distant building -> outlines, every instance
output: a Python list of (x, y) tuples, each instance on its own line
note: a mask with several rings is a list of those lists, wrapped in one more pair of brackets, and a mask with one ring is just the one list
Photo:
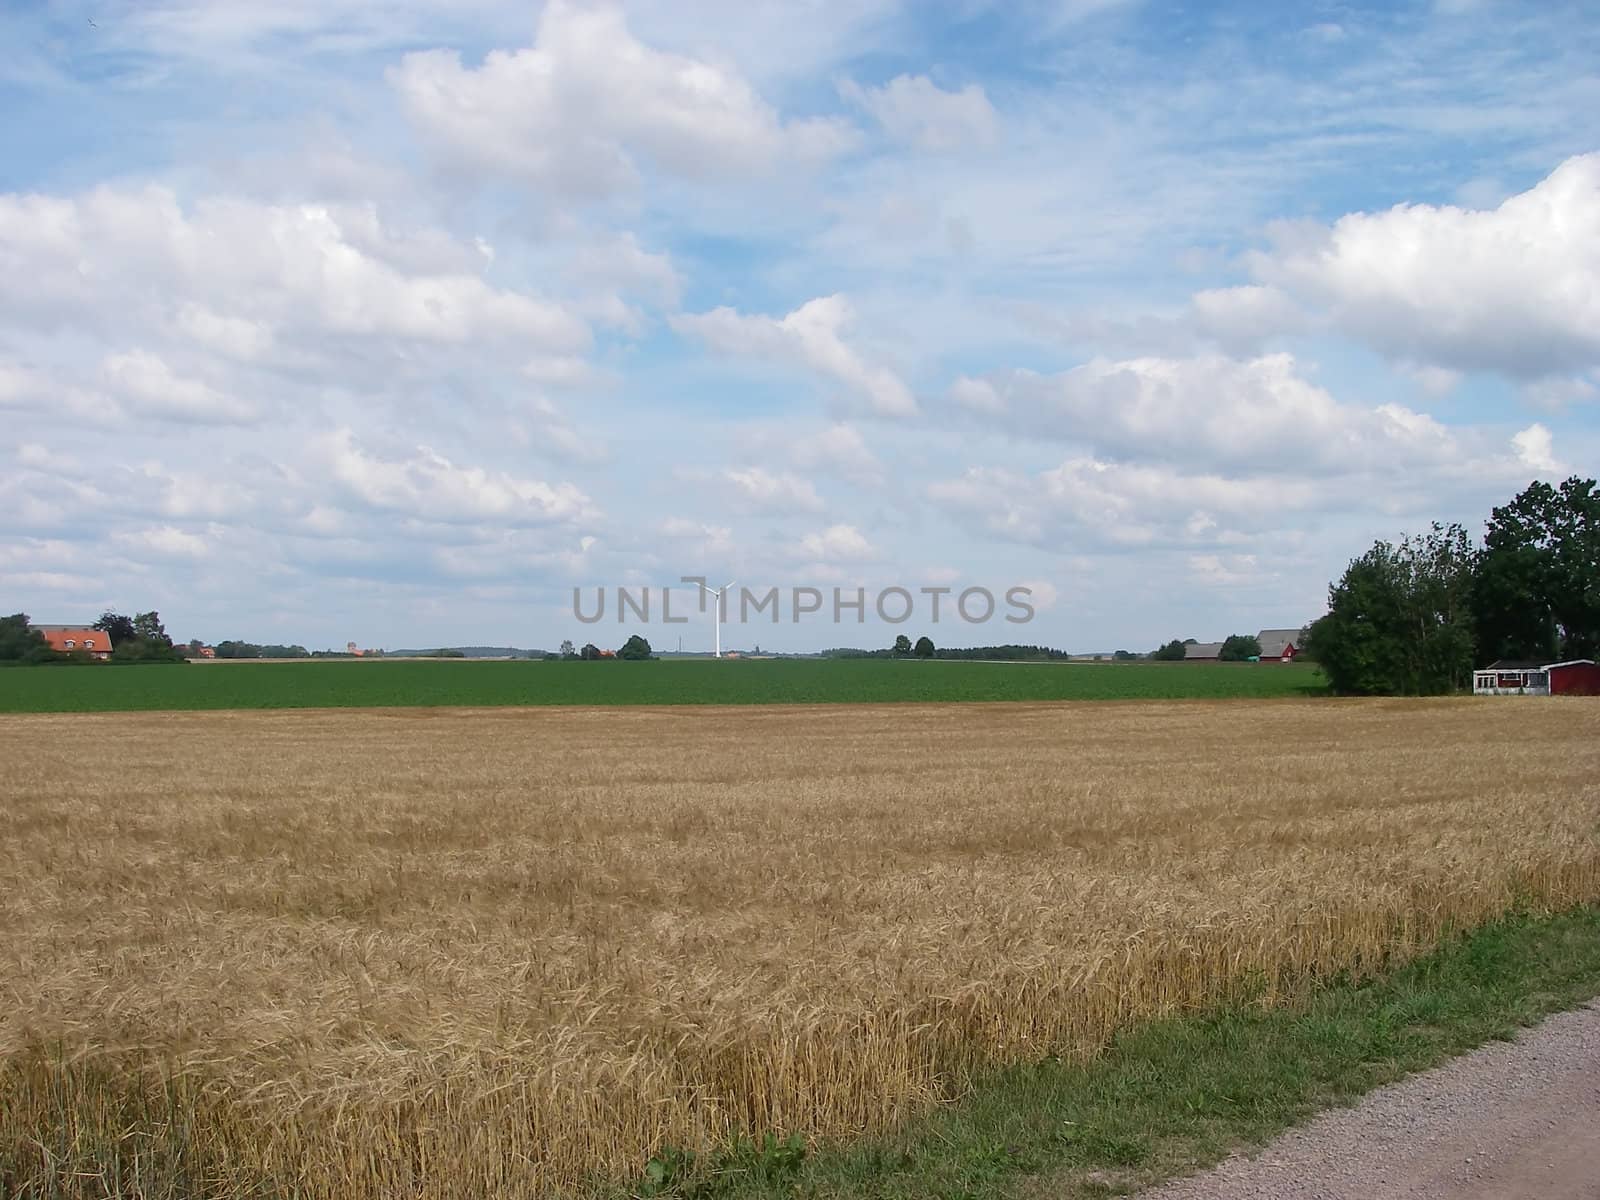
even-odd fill
[(1479, 695), (1600, 695), (1600, 669), (1593, 660), (1580, 659), (1553, 663), (1516, 660), (1499, 660), (1474, 673), (1473, 692)]
[(365, 651), (359, 648), (354, 641), (347, 642), (347, 653), (356, 657), (364, 657)]
[[(1290, 663), (1301, 653), (1300, 640), (1302, 632), (1298, 629), (1264, 629), (1256, 635), (1260, 648), (1259, 662)], [(1193, 642), (1185, 645), (1185, 661), (1219, 661), (1224, 642), (1209, 643)]]
[(109, 659), (113, 647), (109, 635), (102, 631), (80, 626), (54, 625), (39, 625), (32, 627), (42, 634), (52, 650), (65, 653), (86, 653), (97, 659)]
[(1261, 647), (1260, 662), (1292, 662), (1300, 652), (1301, 631), (1297, 629), (1270, 629), (1260, 631), (1256, 637)]

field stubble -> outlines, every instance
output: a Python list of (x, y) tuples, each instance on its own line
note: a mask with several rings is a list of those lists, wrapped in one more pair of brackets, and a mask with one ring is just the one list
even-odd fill
[(824, 1140), (880, 1130), (959, 1092), (976, 1069), (1055, 1054), (1090, 1055), (1130, 1023), (1229, 1000), (1281, 1002), (1339, 971), (1363, 976), (1518, 904), (1551, 910), (1600, 898), (1600, 710), (1590, 701), (1560, 699), (582, 710), (416, 710), (7, 717), (0, 721), (0, 979), (0, 1183), (184, 1174), (194, 1194), (241, 1194), (258, 1184), (316, 1197), (549, 1195), (631, 1178), (660, 1146), (711, 1147), (740, 1132), (795, 1131)]

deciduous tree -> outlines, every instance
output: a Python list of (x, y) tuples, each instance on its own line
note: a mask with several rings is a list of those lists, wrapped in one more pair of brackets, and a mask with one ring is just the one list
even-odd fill
[(1470, 606), (1477, 555), (1465, 529), (1458, 525), (1442, 526), (1435, 523), (1428, 534), (1405, 539), (1396, 545), (1380, 541), (1349, 566), (1341, 580), (1330, 588), (1328, 614), (1309, 627), (1309, 648), (1335, 691), (1348, 694), (1436, 694), (1459, 690), (1469, 684), (1474, 663), (1473, 616)]

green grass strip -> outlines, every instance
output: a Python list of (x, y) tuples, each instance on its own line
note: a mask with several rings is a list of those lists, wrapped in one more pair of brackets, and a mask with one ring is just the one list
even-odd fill
[(293, 708), (583, 705), (632, 705), (1139, 700), (1300, 697), (1325, 694), (1325, 680), (1311, 665), (1186, 663), (1090, 664), (864, 660), (772, 660), (620, 662), (374, 661), (122, 666), (24, 667), (0, 670), (0, 713)]
[(737, 1147), (697, 1164), (668, 1151), (629, 1190), (635, 1195), (677, 1195), (689, 1200), (744, 1200), (762, 1197), (938, 1198), (988, 1200), (1010, 1197), (1068, 1198), (1117, 1195), (1213, 1164), (1236, 1148), (1257, 1146), (1318, 1112), (1492, 1040), (1600, 994), (1600, 909), (1587, 908), (1552, 917), (1516, 917), (1479, 929), (1388, 975), (1363, 984), (1330, 984), (1296, 1007), (1265, 1011), (1244, 1009), (1156, 1022), (1116, 1040), (1103, 1055), (1088, 1064), (1056, 1061), (1000, 1071), (980, 1081), (967, 1098), (914, 1123), (895, 1136), (805, 1152), (781, 1138)]

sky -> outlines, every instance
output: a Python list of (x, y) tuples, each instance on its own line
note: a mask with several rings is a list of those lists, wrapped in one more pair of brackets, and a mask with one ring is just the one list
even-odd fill
[[(1324, 612), (1328, 583), (1372, 543), (1457, 520), (1473, 529), (1530, 482), (1600, 469), (1600, 12), (1584, 0), (1189, 5), (1158, 0), (830, 0), (519, 4), (469, 0), (8, 0), (0, 24), (0, 610), (60, 623), (155, 608), (175, 638), (372, 646), (616, 644), (640, 631), (659, 648), (709, 649), (713, 632), (685, 575), (779, 591), (779, 609), (724, 626), (725, 645), (793, 650), (888, 643), (898, 632), (952, 646), (1020, 641), (1093, 652), (1302, 625)], [(1000, 599), (989, 622), (952, 619), (951, 599), (972, 587)], [(653, 593), (650, 623), (617, 612), (616, 589)], [(821, 593), (821, 612), (794, 619), (795, 588)], [(1008, 622), (1007, 590), (1021, 587), (1033, 618)]]

